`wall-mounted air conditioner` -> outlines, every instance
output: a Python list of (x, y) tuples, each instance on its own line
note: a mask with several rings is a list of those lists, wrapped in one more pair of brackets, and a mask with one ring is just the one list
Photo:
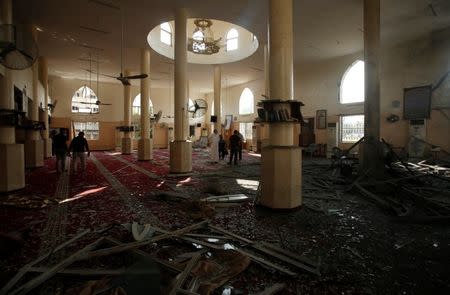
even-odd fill
[(425, 139), (426, 141), (426, 124), (424, 119), (420, 119), (416, 120), (409, 120), (409, 133), (410, 137), (408, 147), (409, 157), (423, 157), (424, 155), (426, 144)]

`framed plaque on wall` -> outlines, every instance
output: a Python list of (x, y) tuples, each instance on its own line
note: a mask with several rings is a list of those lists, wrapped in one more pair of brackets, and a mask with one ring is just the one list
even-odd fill
[(316, 123), (317, 129), (326, 129), (327, 123), (327, 111), (325, 110), (317, 110), (316, 113)]

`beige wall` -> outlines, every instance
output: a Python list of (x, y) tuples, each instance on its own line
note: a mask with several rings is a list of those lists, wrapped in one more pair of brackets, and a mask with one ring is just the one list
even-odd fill
[[(65, 79), (57, 77), (51, 77), (53, 96), (58, 101), (53, 115), (51, 127), (60, 127), (71, 128), (71, 122), (82, 122), (86, 121), (95, 122), (99, 122), (100, 136), (99, 140), (89, 142), (90, 146), (93, 150), (97, 149), (99, 150), (114, 149), (117, 144), (117, 137), (122, 136), (121, 132), (116, 132), (116, 127), (121, 126), (123, 122), (123, 85), (116, 83), (99, 83), (99, 92), (97, 93), (96, 83), (92, 83), (92, 88), (98, 96), (100, 101), (104, 103), (111, 103), (111, 106), (100, 106), (100, 112), (97, 114), (84, 114), (72, 113), (71, 108), (71, 103), (72, 97), (76, 90), (85, 85), (86, 81), (73, 79)], [(167, 128), (173, 125), (173, 89), (169, 88), (150, 88), (150, 95), (153, 107), (155, 113), (161, 110), (163, 114), (159, 124), (155, 130), (154, 135), (154, 142), (155, 148), (166, 148), (168, 140), (167, 137)], [(131, 90), (132, 101), (139, 94), (140, 90), (139, 82), (133, 82), (137, 85), (132, 85)], [(191, 89), (192, 98), (203, 97), (203, 95)], [(204, 118), (200, 119), (190, 119), (190, 124), (194, 124), (198, 122), (203, 122)], [(136, 149), (137, 144), (133, 145)]]
[[(406, 147), (409, 139), (409, 122), (403, 119), (403, 88), (435, 84), (450, 67), (450, 38), (441, 34), (429, 36), (391, 48), (382, 50), (380, 78), (381, 137), (398, 147)], [(341, 105), (338, 100), (339, 86), (342, 76), (348, 67), (357, 59), (362, 57), (361, 53), (312, 64), (303, 64), (295, 67), (295, 96), (304, 102), (303, 114), (310, 117), (315, 115), (316, 110), (327, 109), (328, 122), (337, 122), (340, 114), (362, 114), (364, 110), (363, 104)], [(448, 151), (450, 150), (450, 124), (448, 118), (450, 114), (449, 110), (450, 106), (450, 76), (432, 96), (432, 108), (446, 108), (441, 110), (432, 110), (430, 119), (426, 121), (427, 131), (427, 141)], [(326, 143), (326, 130), (315, 130), (317, 143)], [(400, 116), (400, 121), (393, 123), (387, 122), (386, 117), (391, 114)], [(391, 103), (395, 100), (401, 101), (400, 107), (394, 108)]]
[[(32, 72), (31, 68), (23, 70), (11, 70), (12, 76), (12, 82), (11, 97), (9, 98), (12, 102), (14, 99), (14, 86), (16, 86), (19, 90), (23, 91), (24, 88), (26, 88), (26, 95), (32, 99), (35, 99), (32, 97), (33, 89), (32, 76)], [(38, 106), (41, 102), (44, 108), (44, 89), (41, 82), (38, 80)], [(4, 66), (0, 65), (0, 74), (4, 75), (5, 71), (6, 70)], [(24, 97), (23, 104), (26, 111), (28, 104), (27, 98)]]

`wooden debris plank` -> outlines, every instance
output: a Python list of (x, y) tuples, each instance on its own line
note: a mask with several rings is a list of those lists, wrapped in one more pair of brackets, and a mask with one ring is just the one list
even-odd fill
[(257, 295), (271, 295), (275, 294), (280, 291), (283, 290), (286, 286), (285, 284), (279, 283), (267, 288)]
[[(160, 259), (149, 254), (139, 249), (135, 249), (131, 250), (131, 253), (143, 257), (147, 257), (154, 260), (157, 263), (172, 271), (177, 272), (182, 272), (183, 268), (177, 265), (165, 260)], [(111, 237), (106, 237), (105, 239), (106, 241), (116, 245), (120, 245), (121, 243), (117, 240)]]
[(302, 256), (299, 255), (288, 250), (277, 246), (270, 243), (265, 242), (261, 242), (262, 245), (273, 250), (283, 254), (286, 256), (301, 262), (308, 264), (313, 267), (316, 268), (318, 267), (318, 263), (306, 257)]
[[(191, 243), (199, 244), (200, 245), (214, 249), (222, 250), (223, 248), (223, 246), (218, 245), (210, 243), (196, 239), (191, 238), (184, 236), (174, 236), (169, 238), (180, 239), (187, 241)], [(157, 227), (151, 226), (151, 228), (155, 230), (164, 234), (171, 233), (168, 231), (164, 230)]]
[(312, 267), (301, 263), (297, 261), (285, 256), (281, 254), (266, 248), (261, 245), (256, 243), (252, 245), (253, 248), (264, 253), (276, 258), (280, 260), (296, 267), (307, 271), (316, 275), (320, 275), (320, 273), (317, 268)]
[(169, 295), (176, 295), (178, 291), (183, 285), (186, 279), (190, 273), (192, 269), (197, 263), (201, 257), (204, 252), (205, 254), (206, 250), (201, 250), (203, 251), (198, 251), (192, 258), (187, 265), (184, 270), (176, 279), (174, 285), (172, 289), (169, 293)]
[[(112, 276), (124, 274), (125, 270), (124, 268), (114, 269), (97, 269), (75, 268), (71, 268), (69, 269), (65, 269), (59, 270), (58, 269), (57, 274), (71, 275), (84, 276)], [(48, 272), (50, 268), (48, 267), (32, 267), (27, 271), (30, 272), (43, 273)]]
[(358, 183), (356, 183), (358, 182), (354, 183), (354, 186), (360, 190), (364, 195), (368, 197), (372, 200), (376, 202), (381, 206), (384, 208), (393, 210), (392, 206), (390, 206), (390, 204), (381, 198), (374, 194), (364, 188)]
[(53, 266), (46, 272), (29, 281), (11, 293), (11, 295), (18, 294), (25, 294), (41, 284), (56, 274), (60, 270), (65, 268), (71, 264), (76, 261), (86, 253), (96, 248), (104, 240), (103, 236), (97, 240), (71, 255), (59, 263)]
[(297, 273), (291, 271), (285, 268), (275, 264), (261, 257), (259, 257), (251, 253), (240, 248), (235, 248), (236, 251), (242, 254), (247, 256), (256, 262), (274, 269), (293, 277), (297, 276)]
[(56, 252), (70, 244), (79, 239), (90, 232), (90, 230), (88, 229), (81, 232), (73, 237), (67, 241), (58, 246), (54, 249), (43, 255), (31, 262), (22, 267), (16, 275), (0, 290), (0, 295), (6, 294), (28, 271), (29, 268), (42, 261), (49, 257), (52, 254)]
[(169, 233), (160, 235), (147, 240), (140, 241), (128, 243), (126, 243), (108, 248), (103, 249), (99, 250), (93, 251), (84, 255), (82, 259), (86, 259), (94, 257), (104, 256), (122, 252), (128, 250), (134, 249), (153, 243), (169, 238), (183, 234), (202, 227), (208, 223), (206, 219), (205, 221), (182, 228)]
[(178, 289), (177, 292), (178, 293), (190, 295), (199, 295), (201, 294), (197, 293), (187, 290), (182, 289)]
[(250, 240), (238, 235), (224, 229), (214, 225), (209, 224), (208, 227), (213, 230), (224, 234), (231, 237), (235, 238), (240, 241), (249, 244), (253, 244), (254, 242)]
[(219, 235), (221, 236), (217, 235), (201, 234), (190, 233), (188, 233), (183, 236), (198, 238), (207, 238), (223, 240), (229, 240), (230, 238), (225, 236)]

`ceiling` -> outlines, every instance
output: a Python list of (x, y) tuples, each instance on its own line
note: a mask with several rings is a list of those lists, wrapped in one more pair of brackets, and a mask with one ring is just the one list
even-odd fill
[[(202, 17), (216, 19), (234, 23), (248, 30), (257, 36), (260, 46), (256, 53), (241, 61), (222, 65), (222, 80), (229, 86), (263, 78), (263, 46), (267, 41), (267, 27), (268, 1), (258, 0), (151, 0), (13, 0), (14, 23), (33, 23), (41, 28), (38, 39), (40, 54), (48, 58), (50, 75), (67, 78), (90, 79), (85, 69), (90, 67), (88, 60), (90, 55), (95, 59), (98, 52), (100, 73), (118, 75), (121, 69), (120, 60), (121, 20), (123, 13), (124, 27), (124, 68), (130, 68), (134, 74), (139, 71), (139, 48), (148, 47), (146, 37), (150, 30), (162, 22), (174, 19), (174, 11), (176, 7), (186, 6), (190, 18)], [(294, 60), (296, 64), (333, 58), (359, 52), (363, 49), (363, 0), (293, 0), (294, 30)], [(381, 0), (382, 45), (387, 46), (416, 38), (431, 31), (450, 27), (450, 0)], [(152, 51), (151, 58), (151, 75), (153, 87), (169, 87), (173, 78), (173, 61)], [(200, 92), (211, 92), (213, 87), (212, 65), (189, 64), (188, 68), (190, 85)], [(107, 78), (100, 79), (112, 83), (121, 83)], [(95, 71), (96, 67), (95, 62), (91, 66)]]

